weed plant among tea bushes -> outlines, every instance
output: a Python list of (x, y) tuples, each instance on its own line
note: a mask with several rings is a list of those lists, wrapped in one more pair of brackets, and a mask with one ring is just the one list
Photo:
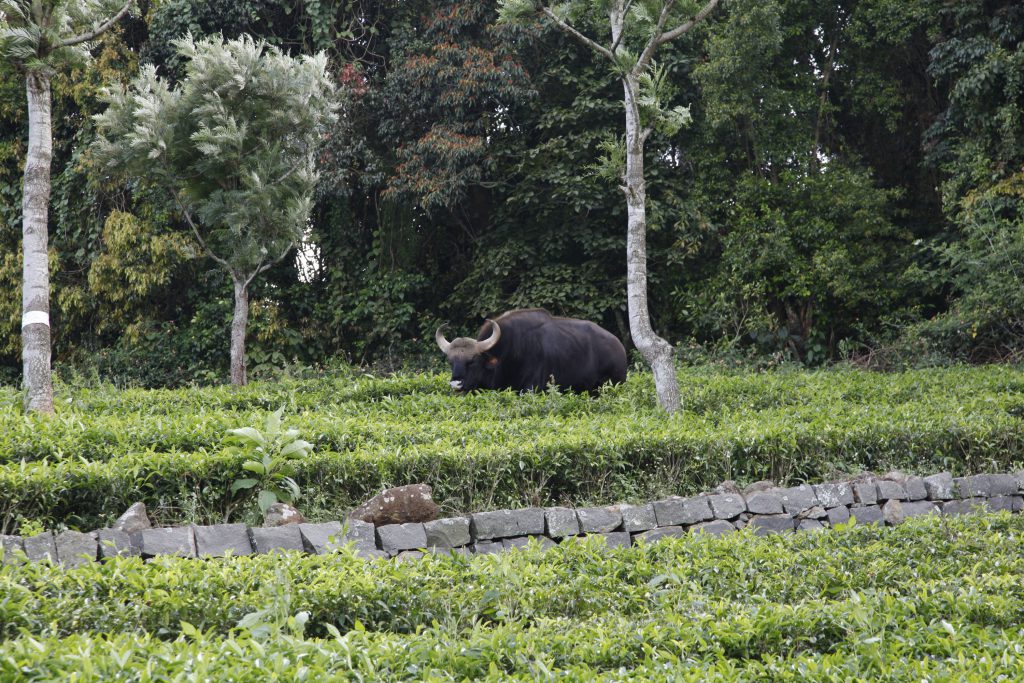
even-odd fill
[(898, 527), (853, 526), (820, 533), (756, 538), (746, 531), (726, 537), (699, 535), (610, 551), (597, 539), (480, 557), (430, 556), (414, 561), (365, 561), (345, 552), (330, 556), (276, 555), (201, 561), (167, 558), (145, 564), (135, 557), (65, 571), (48, 565), (0, 566), (0, 680), (36, 681), (65, 680), (74, 672), (77, 681), (284, 680), (520, 680), (825, 681), (1019, 681), (1024, 673), (1024, 517), (1004, 513), (953, 518), (915, 518)]
[[(537, 504), (601, 504), (646, 501), (668, 494), (693, 494), (731, 478), (743, 483), (769, 478), (782, 482), (818, 481), (845, 473), (900, 468), (914, 473), (1008, 471), (1024, 461), (1024, 371), (1016, 367), (992, 366), (880, 374), (853, 370), (772, 372), (757, 374), (691, 369), (681, 373), (684, 412), (670, 418), (655, 407), (650, 376), (642, 373), (594, 398), (550, 392), (524, 395), (488, 392), (465, 396), (451, 394), (445, 376), (414, 374), (378, 379), (360, 376), (200, 389), (162, 390), (70, 389), (59, 392), (57, 417), (47, 420), (23, 416), (16, 391), (0, 389), (0, 532), (16, 529), (19, 520), (87, 530), (107, 525), (131, 503), (142, 499), (160, 523), (221, 523), (232, 509), (231, 485), (244, 475), (245, 456), (224, 447), (228, 429), (262, 426), (268, 413), (282, 408), (285, 423), (313, 446), (313, 453), (294, 463), (304, 513), (313, 520), (335, 519), (387, 486), (427, 482), (447, 514)], [(252, 504), (241, 521), (255, 521), (259, 511)]]

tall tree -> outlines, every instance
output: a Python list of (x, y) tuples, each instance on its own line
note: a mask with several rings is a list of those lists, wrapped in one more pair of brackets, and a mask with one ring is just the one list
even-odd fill
[[(501, 0), (501, 16), (504, 21), (516, 21), (541, 15), (558, 28), (608, 60), (623, 85), (625, 117), (625, 166), (621, 178), (627, 203), (627, 299), (631, 335), (634, 343), (652, 369), (659, 403), (667, 412), (677, 412), (681, 406), (672, 345), (654, 332), (650, 321), (647, 287), (647, 207), (644, 156), (645, 143), (656, 126), (669, 129), (681, 126), (689, 115), (688, 110), (663, 111), (660, 105), (667, 83), (654, 64), (654, 56), (659, 47), (687, 33), (714, 10), (720, 0), (710, 0), (702, 6), (689, 1), (678, 3), (674, 0), (576, 0), (556, 5), (548, 5), (531, 0)], [(595, 13), (606, 16), (610, 34), (604, 42), (584, 34), (577, 26)]]
[(325, 124), (333, 115), (332, 92), (325, 53), (293, 59), (275, 48), (245, 36), (227, 42), (218, 37), (197, 42), (189, 35), (175, 44), (187, 63), (184, 80), (173, 90), (152, 65), (144, 67), (129, 87), (107, 90), (108, 110), (96, 117), (100, 134), (94, 146), (97, 157), (118, 174), (135, 176), (165, 192), (182, 217), (200, 248), (230, 276), (235, 294), (231, 333), (231, 382), (246, 384), (245, 339), (249, 313), (248, 289), (254, 279), (285, 257), (302, 238), (308, 220), (316, 178), (314, 157)]
[(50, 350), (48, 236), (49, 203), (51, 188), (52, 133), (51, 114), (51, 79), (57, 69), (74, 59), (88, 56), (88, 45), (129, 12), (132, 0), (3, 0), (0, 4), (0, 59), (8, 62), (25, 75), (29, 122), (29, 137), (22, 196), (23, 230), (22, 355), (26, 410), (33, 412), (53, 413), (53, 402), (50, 363)]

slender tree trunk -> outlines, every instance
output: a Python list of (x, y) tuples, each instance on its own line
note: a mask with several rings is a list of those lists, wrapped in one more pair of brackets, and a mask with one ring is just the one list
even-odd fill
[(245, 359), (245, 340), (249, 311), (249, 307), (247, 287), (248, 283), (244, 279), (233, 275), (234, 291), (234, 311), (232, 323), (230, 352), (231, 374), (231, 383), (237, 385), (243, 385), (247, 383)]
[(623, 76), (626, 117), (626, 171), (624, 177), (628, 211), (627, 246), (627, 299), (631, 335), (635, 345), (652, 369), (659, 405), (670, 414), (679, 411), (681, 403), (672, 345), (654, 332), (650, 321), (647, 292), (646, 201), (646, 188), (644, 172), (644, 149), (647, 133), (642, 127), (636, 98), (639, 86), (637, 74), (629, 73)]
[(29, 120), (29, 137), (23, 187), (23, 246), (22, 351), (26, 411), (50, 414), (54, 413), (51, 376), (51, 334), (49, 320), (48, 221), (48, 207), (51, 189), (52, 132), (51, 125), (51, 92), (49, 76), (43, 73), (29, 71), (26, 79)]

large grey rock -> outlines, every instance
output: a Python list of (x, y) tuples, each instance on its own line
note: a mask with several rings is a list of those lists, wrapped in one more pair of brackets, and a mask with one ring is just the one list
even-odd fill
[(438, 518), (440, 509), (432, 498), (432, 488), (425, 484), (412, 484), (388, 489), (368, 500), (350, 513), (349, 518), (371, 523), (377, 526), (433, 521)]
[(798, 520), (803, 519), (815, 519), (820, 520), (827, 517), (827, 512), (825, 508), (821, 506), (814, 506), (814, 507), (807, 509), (795, 516)]
[(290, 551), (305, 552), (301, 532), (299, 526), (290, 524), (282, 526), (267, 528), (250, 528), (249, 533), (253, 548), (257, 554), (282, 553)]
[(795, 528), (794, 519), (788, 514), (778, 514), (774, 515), (753, 515), (747, 523), (748, 527), (753, 528), (755, 535), (761, 536), (773, 533), (793, 532)]
[(980, 474), (976, 475), (954, 478), (956, 495), (962, 499), (974, 497), (988, 497), (992, 495), (991, 488), (991, 479), (989, 475), (985, 474)]
[(776, 488), (775, 483), (769, 480), (760, 480), (762, 481), (754, 482), (743, 489), (742, 494), (747, 497), (755, 493), (773, 490)]
[(782, 501), (783, 507), (785, 512), (790, 515), (795, 515), (810, 508), (821, 505), (815, 493), (813, 486), (804, 484), (779, 490), (779, 494)]
[(740, 494), (724, 493), (709, 496), (708, 501), (714, 518), (718, 520), (726, 520), (734, 518), (747, 511), (746, 502)]
[(590, 537), (603, 539), (609, 548), (631, 547), (631, 536), (629, 532), (623, 531), (592, 534)]
[(1008, 511), (1010, 512), (1017, 511), (1021, 508), (1015, 506), (1015, 502), (1021, 497), (1017, 496), (994, 496), (988, 499), (988, 508), (992, 511)]
[(936, 505), (928, 501), (906, 501), (902, 503), (902, 510), (905, 518), (920, 516), (930, 514), (938, 514), (939, 511)]
[(955, 516), (985, 512), (989, 510), (986, 499), (980, 498), (970, 498), (962, 500), (950, 500), (942, 503), (942, 514)]
[[(343, 526), (340, 521), (330, 521), (321, 523), (302, 523), (298, 525), (304, 551), (310, 554), (323, 555), (334, 552), (343, 547), (350, 540), (345, 537)], [(358, 522), (362, 524), (367, 524), (358, 520), (348, 520)], [(375, 545), (371, 548), (376, 549)]]
[(396, 556), (396, 561), (403, 562), (420, 559), (425, 556), (425, 552), (418, 550), (408, 550), (399, 552)]
[(193, 530), (195, 538), (197, 557), (223, 557), (229, 554), (233, 556), (244, 556), (253, 554), (253, 548), (246, 524), (237, 523), (231, 524), (200, 526), (195, 526)]
[(449, 556), (454, 555), (464, 557), (471, 557), (473, 553), (470, 547), (466, 546), (458, 547), (450, 547), (428, 546), (426, 549), (427, 553), (439, 556)]
[(597, 507), (577, 509), (576, 512), (581, 533), (608, 533), (614, 531), (622, 526), (622, 515), (618, 508), (614, 506), (608, 507)]
[(689, 525), (712, 519), (713, 515), (706, 497), (699, 497), (683, 498), (675, 497), (653, 503), (657, 521), (659, 527)]
[(806, 532), (815, 532), (822, 531), (826, 528), (818, 519), (802, 519), (798, 521), (796, 529), (797, 531)]
[(871, 524), (884, 524), (884, 518), (881, 507), (875, 505), (868, 505), (849, 509), (851, 517), (855, 518), (858, 525)]
[(895, 482), (899, 484), (903, 487), (905, 494), (904, 500), (915, 501), (927, 498), (927, 490), (924, 481), (919, 477), (911, 475), (898, 471), (893, 471), (887, 473), (881, 477), (882, 480)]
[(746, 494), (746, 505), (749, 512), (753, 514), (762, 514), (766, 515), (783, 513), (784, 509), (782, 499), (777, 491), (772, 490), (770, 491), (759, 491)]
[(376, 527), (378, 546), (383, 550), (392, 554), (405, 550), (418, 549), (428, 547), (425, 529), (423, 523), (406, 523), (386, 525)]
[(848, 507), (844, 506), (838, 506), (840, 507), (830, 508), (826, 511), (828, 521), (831, 526), (835, 526), (839, 524), (845, 524), (849, 522), (850, 516), (850, 511)]
[(736, 531), (736, 527), (731, 523), (722, 519), (718, 519), (707, 522), (699, 523), (688, 528), (690, 533), (706, 533), (717, 536), (728, 534)]
[(565, 507), (552, 507), (545, 509), (545, 534), (553, 538), (562, 538), (576, 535), (580, 533), (579, 522), (575, 510)]
[(878, 491), (875, 483), (871, 480), (860, 480), (851, 482), (851, 486), (854, 492), (855, 502), (864, 505), (872, 505), (878, 502)]
[(687, 532), (682, 526), (663, 526), (651, 530), (635, 534), (632, 537), (634, 543), (647, 543), (656, 542), (665, 538), (675, 538), (685, 536)]
[(295, 508), (287, 503), (278, 502), (269, 506), (264, 515), (264, 527), (273, 527), (291, 524), (299, 524), (307, 521), (305, 517)]
[(505, 550), (504, 546), (500, 540), (498, 541), (482, 541), (474, 543), (472, 546), (473, 553), (479, 555), (496, 554)]
[(1018, 492), (1024, 492), (1024, 470), (1018, 470), (1012, 475), (1017, 482)]
[(884, 521), (890, 526), (894, 526), (902, 523), (905, 519), (902, 502), (896, 499), (888, 499), (882, 506), (882, 513)]
[(493, 511), (474, 513), (470, 515), (471, 525), (471, 533), (474, 540), (479, 541), (497, 539), (519, 535), (519, 527), (516, 518), (511, 510), (499, 510)]
[(137, 531), (152, 528), (151, 522), (148, 516), (145, 504), (141, 502), (136, 502), (129, 507), (114, 523), (111, 528), (131, 534)]
[(657, 526), (657, 519), (655, 513), (653, 504), (648, 504), (640, 506), (621, 505), (620, 508), (623, 520), (623, 527), (627, 532), (636, 533), (652, 529)]
[(521, 535), (543, 535), (545, 531), (545, 514), (543, 508), (534, 507), (519, 509), (514, 511), (514, 515), (519, 533)]
[(927, 493), (927, 498), (932, 501), (943, 500), (949, 500), (954, 498), (954, 482), (953, 478), (949, 472), (944, 472), (929, 476), (923, 478)]
[(821, 506), (828, 508), (850, 505), (855, 503), (852, 486), (847, 482), (829, 482), (824, 484), (814, 485), (813, 488)]
[(107, 559), (120, 556), (135, 556), (139, 555), (139, 548), (132, 545), (130, 535), (126, 532), (110, 528), (97, 530), (98, 551), (100, 559)]
[(1018, 488), (1016, 478), (1011, 474), (989, 474), (990, 490), (990, 495), (994, 497), (997, 496), (1012, 496), (1018, 494)]
[(168, 555), (193, 558), (196, 556), (196, 546), (192, 527), (170, 527), (143, 529), (130, 534), (132, 545), (139, 549), (139, 553), (144, 559), (161, 555)]
[(539, 545), (542, 550), (546, 550), (558, 545), (548, 537), (542, 536), (524, 536), (502, 539), (502, 544), (505, 550), (521, 549), (525, 549), (531, 545), (531, 543)]
[(96, 561), (98, 550), (97, 538), (91, 534), (74, 531), (65, 531), (56, 536), (55, 543), (59, 563), (66, 568), (73, 568)]
[(892, 500), (901, 501), (907, 498), (907, 494), (902, 484), (895, 481), (885, 480), (878, 480), (875, 482), (877, 491), (877, 498), (878, 502), (882, 502)]
[(742, 492), (734, 480), (725, 480), (712, 490), (710, 494), (729, 494), (740, 495)]
[(58, 557), (54, 537), (51, 531), (46, 531), (41, 534), (23, 539), (24, 548), (27, 559), (31, 562), (38, 562), (46, 560), (56, 564)]
[(0, 547), (3, 553), (3, 565), (17, 565), (21, 564), (25, 561), (24, 550), (24, 543), (22, 538), (12, 535), (0, 535)]
[(376, 531), (373, 524), (360, 520), (349, 518), (342, 523), (342, 531), (344, 538), (344, 543), (353, 543), (357, 552), (377, 551)]
[(466, 546), (471, 543), (470, 526), (470, 521), (468, 517), (457, 517), (437, 520), (425, 523), (424, 528), (428, 547), (452, 548)]

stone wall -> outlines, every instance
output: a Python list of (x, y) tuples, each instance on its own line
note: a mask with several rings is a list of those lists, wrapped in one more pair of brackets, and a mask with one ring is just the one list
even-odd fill
[(977, 511), (1021, 511), (1024, 506), (1024, 471), (1013, 474), (984, 474), (955, 478), (947, 472), (921, 478), (894, 472), (883, 476), (862, 475), (849, 480), (782, 488), (763, 482), (741, 491), (727, 483), (712, 492), (686, 498), (674, 497), (646, 504), (585, 508), (556, 507), (490, 511), (420, 523), (375, 525), (356, 520), (293, 524), (269, 528), (252, 528), (239, 524), (142, 529), (133, 533), (107, 529), (90, 532), (45, 533), (32, 537), (0, 536), (4, 563), (50, 560), (70, 567), (119, 555), (149, 558), (165, 555), (201, 558), (292, 551), (324, 555), (350, 542), (359, 555), (369, 558), (414, 558), (426, 553), (488, 554), (524, 546), (532, 538), (545, 547), (583, 536), (602, 537), (609, 546), (627, 546), (695, 532), (723, 534), (750, 527), (755, 535), (801, 531), (818, 531), (856, 518), (858, 524), (898, 524), (908, 517), (931, 514), (959, 515)]

